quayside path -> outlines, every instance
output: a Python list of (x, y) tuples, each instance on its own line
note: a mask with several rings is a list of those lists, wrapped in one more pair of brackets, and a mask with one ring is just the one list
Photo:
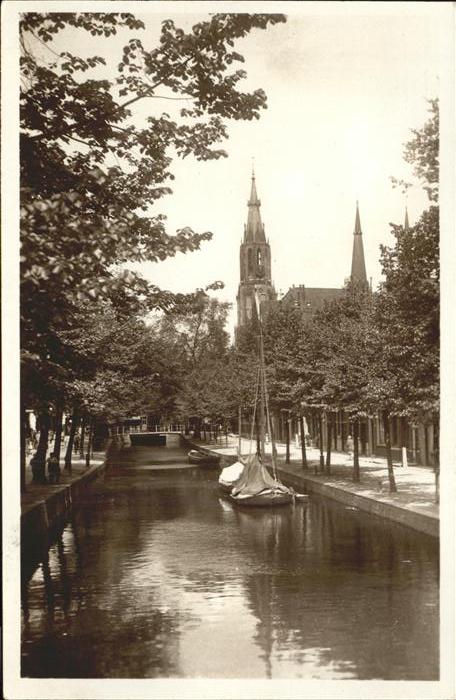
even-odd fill
[(67, 490), (82, 480), (95, 478), (104, 467), (105, 455), (105, 451), (95, 451), (91, 458), (89, 467), (86, 466), (85, 458), (73, 458), (71, 472), (64, 469), (64, 462), (63, 457), (60, 462), (61, 475), (58, 484), (42, 483), (33, 483), (30, 465), (27, 465), (26, 472), (26, 488), (25, 492), (21, 494), (21, 512), (23, 514), (58, 493)]

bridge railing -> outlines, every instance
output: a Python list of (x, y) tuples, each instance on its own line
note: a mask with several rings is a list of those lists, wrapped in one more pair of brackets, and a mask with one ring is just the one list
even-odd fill
[(136, 425), (124, 426), (124, 433), (169, 433), (171, 432), (176, 433), (180, 433), (185, 431), (185, 425), (181, 424), (173, 424), (168, 424), (148, 426), (144, 424)]

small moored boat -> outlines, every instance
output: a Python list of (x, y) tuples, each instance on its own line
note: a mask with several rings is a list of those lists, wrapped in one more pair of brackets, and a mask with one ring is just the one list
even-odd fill
[(188, 454), (188, 460), (190, 464), (194, 464), (199, 466), (217, 468), (220, 463), (220, 456), (211, 454), (204, 453), (197, 450), (191, 450)]

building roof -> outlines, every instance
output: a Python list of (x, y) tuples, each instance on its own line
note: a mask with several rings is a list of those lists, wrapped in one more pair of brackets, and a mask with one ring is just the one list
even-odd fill
[(325, 302), (331, 302), (342, 297), (343, 293), (343, 288), (316, 288), (301, 286), (292, 286), (281, 299), (281, 303), (292, 303), (300, 307), (304, 313), (312, 314), (316, 311), (324, 306)]

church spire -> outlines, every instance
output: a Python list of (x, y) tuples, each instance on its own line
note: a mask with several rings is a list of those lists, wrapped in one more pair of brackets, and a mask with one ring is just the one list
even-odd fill
[(361, 227), (358, 200), (356, 203), (356, 212), (354, 233), (351, 274), (351, 280), (356, 282), (367, 283), (367, 280), (364, 255), (362, 233)]
[(408, 231), (410, 227), (409, 225), (409, 221), (407, 205), (406, 204), (405, 211), (404, 230), (407, 231)]
[(248, 215), (247, 224), (245, 228), (244, 242), (265, 242), (265, 238), (264, 227), (261, 220), (260, 208), (261, 202), (257, 195), (255, 175), (253, 168), (252, 167), (251, 189), (250, 198), (248, 202)]
[(356, 202), (356, 212), (355, 223), (354, 234), (362, 234), (361, 226), (360, 221), (359, 208), (358, 199)]

